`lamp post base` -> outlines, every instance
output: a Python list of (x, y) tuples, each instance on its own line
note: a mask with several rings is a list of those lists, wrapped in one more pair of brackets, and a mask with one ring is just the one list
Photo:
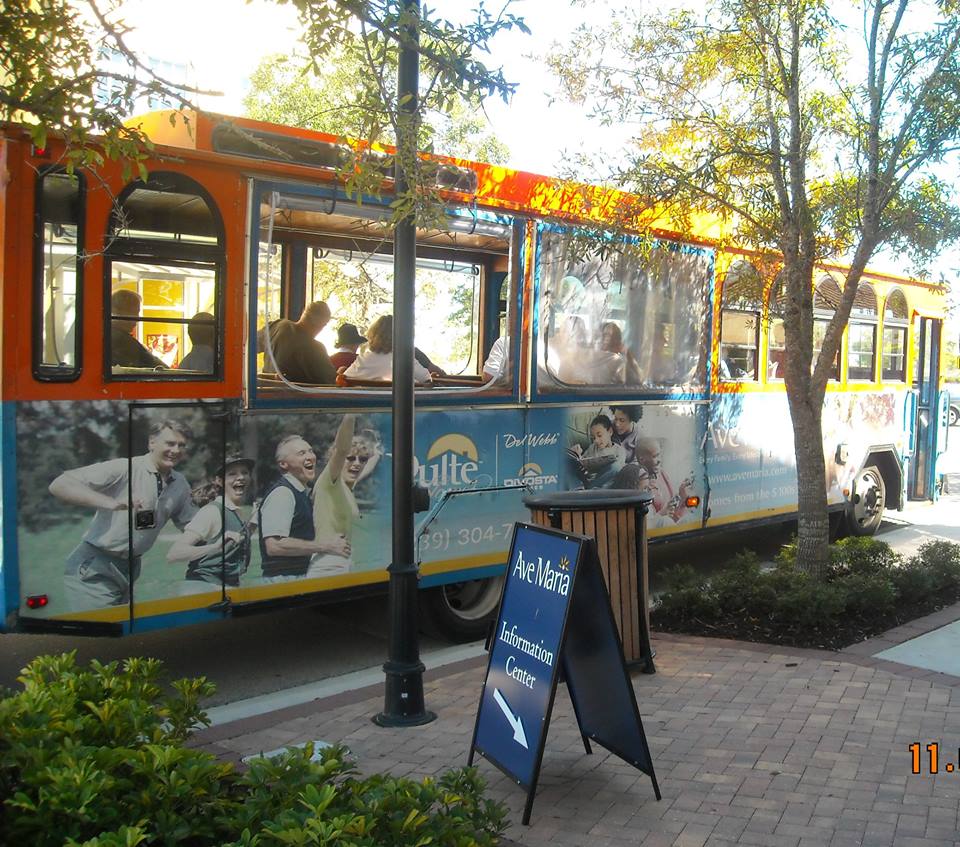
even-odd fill
[(423, 690), (423, 679), (424, 665), (418, 661), (410, 663), (405, 662), (387, 661), (383, 667), (386, 676), (385, 685), (385, 709), (371, 719), (375, 724), (385, 727), (406, 727), (426, 724), (436, 719), (436, 714), (425, 709)]

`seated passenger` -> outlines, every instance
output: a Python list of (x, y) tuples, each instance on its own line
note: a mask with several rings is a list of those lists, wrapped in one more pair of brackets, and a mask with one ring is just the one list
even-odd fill
[(134, 337), (137, 321), (117, 319), (121, 317), (139, 318), (141, 307), (141, 297), (137, 292), (126, 289), (119, 289), (111, 295), (111, 310), (112, 314), (110, 348), (112, 366), (147, 368), (154, 369), (166, 369), (166, 365)]
[[(331, 315), (330, 309), (324, 301), (317, 301), (307, 305), (298, 321), (283, 319), (270, 323), (269, 340), (277, 370), (289, 381), (318, 384), (331, 384), (335, 381), (336, 371), (323, 344), (316, 340), (316, 336), (329, 322)], [(264, 373), (274, 373), (274, 363), (266, 350), (264, 365)]]
[(589, 384), (592, 380), (587, 355), (589, 349), (586, 325), (580, 316), (568, 316), (564, 325), (551, 346), (555, 349), (550, 351), (550, 368), (561, 382), (573, 384)]
[(482, 379), (485, 384), (508, 376), (509, 370), (508, 354), (505, 336), (499, 336), (494, 342), (482, 367)]
[(430, 376), (435, 376), (444, 377), (449, 375), (441, 367), (432, 362), (428, 356), (422, 351), (415, 347), (414, 352), (415, 361), (420, 365), (427, 370)]
[(330, 357), (332, 364), (337, 370), (347, 367), (353, 363), (357, 357), (359, 346), (368, 340), (359, 333), (356, 326), (350, 323), (344, 323), (338, 328), (336, 342), (337, 352)]
[[(357, 358), (344, 372), (345, 377), (353, 379), (381, 381), (392, 381), (393, 349), (393, 315), (385, 315), (375, 320), (367, 331), (367, 345), (359, 354)], [(413, 370), (416, 383), (429, 382), (431, 377), (426, 367), (415, 361)]]
[(641, 384), (641, 368), (629, 348), (624, 344), (620, 327), (615, 322), (605, 322), (601, 327), (599, 348), (601, 354), (597, 361), (594, 383), (601, 384), (625, 383), (632, 385)]
[(188, 324), (187, 330), (192, 346), (191, 351), (180, 361), (179, 370), (192, 370), (210, 374), (214, 372), (215, 319), (212, 314), (205, 312), (197, 312)]

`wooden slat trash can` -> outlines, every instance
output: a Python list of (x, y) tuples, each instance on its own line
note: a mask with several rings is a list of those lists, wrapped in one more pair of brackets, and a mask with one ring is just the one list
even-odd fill
[(614, 618), (620, 634), (626, 663), (630, 666), (642, 666), (645, 673), (655, 673), (649, 626), (649, 588), (645, 518), (652, 495), (634, 490), (603, 489), (590, 491), (571, 491), (525, 496), (523, 502), (531, 510), (532, 522), (543, 526), (588, 536), (595, 539), (599, 560), (610, 598)]

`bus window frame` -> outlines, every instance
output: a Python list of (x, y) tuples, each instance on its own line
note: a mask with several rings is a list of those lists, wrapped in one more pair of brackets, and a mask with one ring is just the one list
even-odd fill
[(86, 211), (86, 179), (80, 171), (75, 171), (71, 176), (78, 181), (78, 205), (76, 247), (76, 282), (74, 336), (75, 365), (69, 370), (43, 364), (43, 310), (45, 278), (44, 250), (46, 243), (44, 231), (43, 184), (47, 177), (54, 174), (67, 174), (67, 170), (61, 166), (51, 165), (38, 168), (34, 189), (32, 298), (31, 335), (31, 361), (33, 378), (38, 382), (67, 383), (79, 380), (83, 372), (83, 332), (85, 259)]
[[(392, 384), (385, 382), (384, 387), (323, 385), (311, 386), (309, 390), (283, 396), (264, 395), (258, 382), (256, 330), (260, 315), (258, 305), (259, 252), (262, 226), (259, 212), (261, 201), (275, 191), (282, 195), (300, 195), (306, 198), (331, 201), (331, 209), (342, 213), (341, 203), (350, 208), (358, 203), (337, 185), (310, 185), (286, 181), (254, 179), (249, 182), (247, 300), (248, 330), (246, 339), (246, 409), (275, 409), (322, 406), (334, 409), (344, 407), (382, 408), (391, 404), (393, 395)], [(520, 319), (523, 291), (522, 279), (513, 283), (514, 292), (508, 299), (509, 350), (512, 357), (511, 374), (508, 383), (484, 383), (478, 380), (476, 384), (451, 386), (417, 385), (414, 390), (417, 404), (434, 406), (515, 404), (519, 396)], [(507, 257), (510, 269), (525, 267), (526, 244), (525, 231), (526, 216), (496, 213), (496, 219), (509, 219), (510, 232)], [(450, 206), (446, 209), (451, 218), (471, 218), (476, 220), (485, 213), (465, 206)], [(479, 357), (482, 351), (481, 316), (484, 290), (479, 297), (475, 326), (479, 372), (483, 364)], [(382, 209), (389, 216), (389, 199), (363, 195), (360, 199), (361, 206)], [(438, 248), (417, 243), (417, 257), (426, 258), (420, 251), (421, 245), (429, 252)]]
[[(845, 371), (847, 382), (852, 383), (863, 384), (876, 382), (878, 358), (878, 330), (880, 325), (878, 300), (875, 288), (869, 281), (861, 280), (858, 284), (858, 297), (861, 288), (869, 291), (873, 299), (874, 312), (872, 317), (866, 314), (855, 314), (852, 309), (846, 330), (846, 366)], [(871, 327), (872, 334), (870, 377), (852, 376), (852, 331), (855, 328)], [(856, 309), (856, 299), (853, 307)]]
[[(907, 368), (910, 349), (910, 309), (909, 302), (904, 291), (899, 287), (891, 287), (885, 295), (883, 309), (878, 309), (880, 316), (880, 382), (907, 385)], [(901, 336), (902, 342), (900, 357), (902, 362), (899, 376), (887, 376), (884, 366), (884, 357), (885, 353), (884, 336), (888, 329), (896, 332)], [(906, 317), (901, 318), (895, 316), (887, 317), (887, 305), (893, 293), (899, 293), (903, 301)]]
[[(679, 240), (652, 238), (652, 247), (671, 245), (679, 251), (704, 257), (706, 264), (703, 292), (704, 302), (704, 331), (698, 343), (699, 355), (697, 370), (699, 385), (691, 390), (680, 384), (663, 387), (645, 385), (632, 385), (628, 383), (592, 384), (565, 383), (547, 369), (540, 356), (544, 296), (541, 269), (543, 235), (547, 232), (562, 233), (576, 231), (577, 226), (535, 219), (533, 259), (533, 295), (531, 329), (533, 339), (531, 354), (531, 398), (543, 403), (577, 402), (616, 395), (639, 400), (648, 399), (702, 400), (708, 397), (711, 363), (713, 301), (715, 296), (714, 271), (717, 249)], [(639, 242), (642, 236), (602, 229), (603, 237), (613, 239), (624, 238)], [(543, 382), (541, 370), (548, 375), (549, 382)], [(544, 390), (544, 385), (557, 386), (552, 390)]]
[[(140, 179), (131, 180), (111, 203), (105, 234), (103, 269), (103, 382), (142, 383), (225, 382), (225, 340), (224, 301), (227, 295), (226, 230), (219, 207), (212, 195), (193, 177), (174, 171), (152, 171), (145, 182)], [(112, 269), (115, 261), (213, 270), (215, 291), (214, 312), (214, 367), (212, 373), (182, 372), (177, 368), (131, 372), (115, 371), (111, 361), (110, 339), (114, 320), (110, 307), (112, 293)], [(121, 236), (114, 226), (124, 201), (136, 190), (149, 187), (152, 179), (172, 177), (175, 183), (188, 187), (206, 204), (215, 227), (216, 243), (184, 242), (141, 236)], [(188, 325), (192, 316), (180, 318), (162, 318), (164, 323)], [(141, 316), (123, 318), (138, 323), (157, 322), (157, 318), (144, 316), (141, 310)]]
[[(813, 300), (813, 354), (811, 360), (811, 369), (815, 369), (822, 347), (816, 347), (817, 326), (822, 326), (825, 335), (828, 326), (836, 312), (836, 305), (831, 309), (819, 308), (816, 303), (818, 291), (829, 284), (833, 285), (838, 295), (837, 303), (842, 299), (843, 289), (837, 280), (829, 273), (823, 273), (814, 285), (812, 296)], [(826, 381), (837, 383), (841, 382), (841, 375), (845, 373), (844, 364), (844, 346), (842, 337), (838, 347), (832, 369)]]
[[(756, 266), (744, 259), (739, 259), (732, 261), (724, 275), (719, 294), (719, 311), (720, 317), (718, 329), (717, 356), (716, 371), (720, 382), (732, 384), (741, 384), (758, 383), (760, 379), (761, 362), (760, 362), (763, 314), (765, 298), (761, 275)], [(753, 339), (754, 363), (753, 374), (746, 372), (741, 376), (724, 375), (723, 368), (725, 362), (723, 326), (725, 313), (750, 316), (755, 320)], [(761, 285), (757, 300), (745, 304), (753, 308), (732, 307), (726, 306), (727, 284), (730, 272), (738, 262), (744, 262), (757, 274), (757, 278)]]

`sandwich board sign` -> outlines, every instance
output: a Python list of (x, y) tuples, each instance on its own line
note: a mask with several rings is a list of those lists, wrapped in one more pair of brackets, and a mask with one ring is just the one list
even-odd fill
[(488, 667), (477, 715), (468, 764), (478, 752), (528, 792), (522, 823), (529, 823), (551, 713), (561, 669), (568, 688), (586, 753), (590, 753), (592, 739), (650, 776), (657, 799), (661, 796), (596, 553), (595, 541), (587, 537), (519, 522), (514, 530), (497, 623), (490, 648)]

